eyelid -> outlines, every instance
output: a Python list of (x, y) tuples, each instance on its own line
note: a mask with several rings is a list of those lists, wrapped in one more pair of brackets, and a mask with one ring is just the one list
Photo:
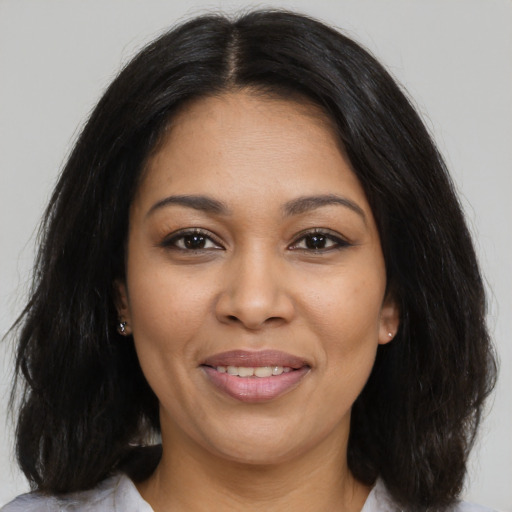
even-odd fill
[[(327, 228), (313, 228), (301, 232), (296, 235), (293, 242), (288, 247), (290, 250), (301, 251), (318, 254), (336, 250), (340, 250), (352, 246), (352, 243), (339, 233)], [(308, 249), (293, 247), (309, 235), (316, 235), (323, 235), (328, 239), (336, 243), (336, 246), (322, 249)]]
[[(226, 249), (215, 234), (208, 230), (194, 227), (195, 228), (182, 228), (167, 235), (158, 245), (167, 249), (173, 249), (186, 252), (195, 252)], [(339, 233), (327, 228), (313, 228), (302, 231), (294, 237), (294, 241), (288, 246), (288, 250), (301, 251), (319, 254), (335, 250), (339, 250), (354, 245)], [(185, 249), (177, 246), (176, 242), (182, 238), (195, 235), (201, 235), (218, 247), (213, 248), (195, 249)], [(322, 235), (331, 242), (334, 242), (335, 245), (330, 247), (317, 249), (299, 248), (295, 246), (306, 237), (312, 235)]]
[[(198, 252), (203, 251), (224, 249), (224, 247), (212, 232), (201, 228), (197, 228), (182, 228), (174, 232), (167, 235), (158, 245), (162, 248), (180, 250), (186, 252)], [(217, 248), (197, 249), (184, 249), (177, 246), (175, 242), (180, 239), (192, 235), (200, 235), (205, 237), (217, 246)]]

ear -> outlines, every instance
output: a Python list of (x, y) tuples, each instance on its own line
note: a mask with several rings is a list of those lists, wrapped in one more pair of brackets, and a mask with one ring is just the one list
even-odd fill
[(379, 344), (386, 344), (393, 340), (399, 328), (400, 316), (399, 308), (396, 299), (389, 293), (384, 300), (381, 310), (380, 315), (379, 335), (378, 340)]
[(119, 332), (123, 335), (129, 335), (132, 333), (131, 322), (131, 318), (128, 295), (127, 290), (126, 283), (122, 280), (118, 279), (114, 281), (114, 289), (115, 305), (117, 310), (119, 323), (125, 323), (124, 330)]

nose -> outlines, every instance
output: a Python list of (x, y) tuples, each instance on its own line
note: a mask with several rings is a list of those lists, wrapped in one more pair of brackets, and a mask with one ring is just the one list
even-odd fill
[(291, 296), (287, 289), (287, 276), (282, 267), (275, 256), (259, 254), (241, 255), (226, 267), (222, 283), (222, 290), (216, 303), (216, 317), (223, 323), (242, 325), (247, 330), (258, 330), (270, 325), (278, 325), (290, 322), (295, 314), (295, 307)]

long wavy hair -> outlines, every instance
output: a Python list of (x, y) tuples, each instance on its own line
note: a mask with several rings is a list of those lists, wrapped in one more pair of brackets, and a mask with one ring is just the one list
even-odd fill
[(90, 488), (115, 471), (132, 471), (133, 478), (148, 477), (158, 460), (158, 454), (137, 447), (159, 430), (158, 402), (142, 374), (132, 341), (118, 335), (113, 281), (123, 278), (129, 207), (147, 160), (174, 114), (188, 101), (207, 96), (248, 88), (270, 96), (305, 98), (321, 107), (332, 121), (358, 179), (363, 186), (377, 222), (386, 263), (388, 288), (400, 305), (401, 325), (394, 342), (379, 347), (371, 377), (353, 406), (347, 461), (355, 478), (370, 485), (380, 476), (398, 503), (410, 510), (442, 510), (457, 499), (463, 485), (467, 459), (481, 418), (484, 401), (495, 383), (496, 365), (486, 326), (484, 289), (471, 239), (452, 183), (439, 152), (410, 102), (384, 68), (354, 41), (312, 18), (284, 11), (255, 11), (233, 19), (218, 15), (201, 16), (174, 28), (143, 49), (124, 69), (105, 92), (82, 131), (60, 177), (43, 220), (30, 298), (15, 327), (18, 339), (15, 392), (20, 398), (12, 402), (17, 415), (17, 461), (34, 488), (46, 493), (60, 493)]

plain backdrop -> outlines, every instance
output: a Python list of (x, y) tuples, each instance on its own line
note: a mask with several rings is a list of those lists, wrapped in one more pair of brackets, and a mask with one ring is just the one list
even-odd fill
[[(0, 335), (4, 335), (22, 308), (30, 273), (37, 224), (60, 169), (80, 127), (105, 87), (134, 52), (169, 26), (197, 14), (220, 9), (231, 12), (250, 7), (284, 7), (305, 12), (337, 26), (371, 50), (408, 91), (436, 139), (457, 184), (487, 280), (490, 300), (489, 322), (501, 360), (500, 380), (473, 456), (464, 497), (504, 511), (512, 511), (512, 328), (512, 2), (505, 0), (337, 0), (254, 2), (188, 2), (181, 0), (0, 0)], [(12, 378), (12, 356), (9, 341), (0, 344), (0, 505), (28, 487), (16, 468), (12, 451), (12, 425), (7, 416), (7, 398)]]

